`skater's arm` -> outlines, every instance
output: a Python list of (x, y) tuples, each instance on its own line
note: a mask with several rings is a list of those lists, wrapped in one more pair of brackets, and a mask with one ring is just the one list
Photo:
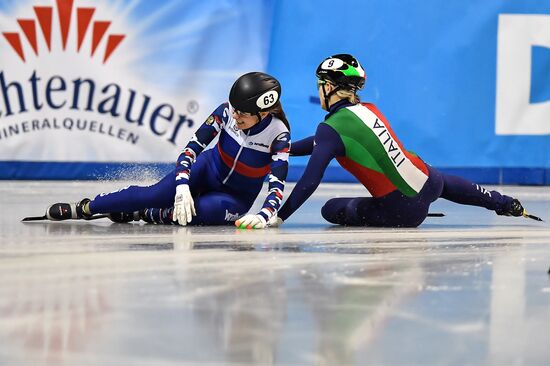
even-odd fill
[(290, 155), (293, 156), (300, 156), (311, 155), (314, 147), (314, 137), (316, 136), (311, 136), (292, 143), (290, 149)]
[(307, 165), (304, 173), (281, 209), (278, 216), (284, 221), (295, 212), (313, 193), (317, 188), (321, 181), (327, 166), (334, 157), (344, 155), (345, 149), (340, 137), (332, 127), (322, 123), (318, 127), (315, 136), (315, 145)]
[(227, 114), (228, 103), (224, 103), (217, 108), (206, 120), (199, 128), (191, 138), (189, 142), (178, 157), (176, 167), (176, 178), (177, 185), (182, 184), (188, 184), (192, 164), (194, 163), (197, 157), (219, 133), (223, 127), (224, 115), (224, 110)]
[(288, 171), (288, 161), (290, 141), (290, 136), (289, 132), (284, 132), (276, 137), (271, 146), (272, 160), (270, 166), (270, 170), (268, 188), (268, 195), (265, 200), (261, 210), (258, 214), (264, 218), (267, 223), (270, 218), (276, 214), (281, 204), (283, 197), (284, 186)]

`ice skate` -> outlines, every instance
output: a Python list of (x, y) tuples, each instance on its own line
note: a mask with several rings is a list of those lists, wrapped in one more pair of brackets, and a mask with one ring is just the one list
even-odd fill
[(86, 198), (79, 202), (73, 203), (56, 203), (48, 207), (46, 211), (46, 218), (50, 220), (57, 221), (72, 219), (82, 219), (87, 220), (92, 219), (93, 215), (84, 213), (83, 206), (90, 202), (90, 199)]
[(135, 221), (140, 221), (142, 218), (143, 213), (144, 209), (140, 211), (136, 211), (132, 213), (121, 212), (111, 213), (108, 214), (108, 217), (112, 222), (117, 223), (129, 223)]
[(494, 211), (499, 215), (508, 216), (512, 216), (517, 217), (526, 215), (525, 214), (525, 210), (521, 203), (517, 199), (513, 199), (511, 202), (510, 207), (508, 208), (503, 209)]
[(522, 205), (517, 199), (513, 199), (509, 208), (508, 209), (496, 210), (494, 211), (498, 214), (496, 215), (511, 216), (518, 217), (523, 216), (523, 217), (532, 219), (538, 221), (545, 221), (541, 219), (541, 218), (534, 215), (528, 214), (525, 209)]

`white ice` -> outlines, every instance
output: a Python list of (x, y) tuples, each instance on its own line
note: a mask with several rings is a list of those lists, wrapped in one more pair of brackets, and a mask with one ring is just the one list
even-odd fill
[[(21, 223), (23, 216), (42, 215), (48, 203), (73, 201), (124, 186), (125, 182), (0, 182), (0, 365), (256, 365), (549, 365), (550, 293), (550, 225), (522, 218), (501, 217), (483, 208), (466, 207), (439, 200), (430, 211), (445, 213), (445, 218), (429, 218), (417, 229), (348, 228), (331, 226), (320, 217), (320, 208), (329, 197), (365, 195), (358, 185), (324, 185), (282, 228), (262, 231), (244, 231), (229, 227), (185, 227), (111, 223), (106, 219), (91, 221)], [(518, 197), (530, 212), (550, 220), (550, 187), (498, 187), (503, 193)]]

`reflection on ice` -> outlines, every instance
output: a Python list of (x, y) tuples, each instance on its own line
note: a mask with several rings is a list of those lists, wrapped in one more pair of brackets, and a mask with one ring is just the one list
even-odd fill
[[(67, 184), (61, 190), (55, 183), (4, 183), (0, 191), (4, 193), (0, 218), (0, 365), (175, 365), (199, 363), (253, 365), (285, 364), (292, 365), (439, 364), (548, 364), (550, 355), (545, 338), (550, 322), (550, 281), (547, 273), (550, 262), (550, 225), (480, 214), (472, 220), (470, 211), (461, 211), (442, 203), (436, 210), (450, 213), (444, 218), (433, 218), (417, 229), (336, 228), (321, 222), (317, 209), (330, 194), (323, 190), (298, 218), (279, 229), (249, 231), (226, 227), (188, 227), (125, 224), (111, 224), (107, 219), (90, 222), (45, 222), (21, 223), (19, 219), (40, 207), (58, 196), (77, 196), (92, 183)], [(538, 212), (548, 211), (549, 199), (529, 203)], [(31, 185), (33, 196), (26, 195), (25, 184)], [(532, 188), (524, 196), (534, 197)], [(513, 194), (522, 197), (522, 190)]]

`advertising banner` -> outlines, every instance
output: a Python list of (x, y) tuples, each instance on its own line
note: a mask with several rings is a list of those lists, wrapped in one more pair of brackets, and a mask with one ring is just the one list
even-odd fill
[[(270, 34), (271, 4), (267, 1), (151, 1), (21, 0), (0, 2), (0, 156), (3, 177), (41, 178), (88, 177), (91, 171), (100, 166), (116, 166), (120, 163), (174, 163), (192, 134), (214, 108), (226, 100), (229, 89), (236, 77), (250, 70), (265, 70), (267, 63), (267, 45)], [(265, 22), (257, 22), (257, 16), (265, 13)]]
[[(266, 71), (282, 81), (282, 104), (291, 123), (293, 141), (312, 135), (325, 114), (320, 108), (314, 73), (319, 62), (331, 54), (351, 53), (360, 60), (367, 74), (367, 83), (360, 99), (375, 103), (392, 125), (404, 146), (435, 167), (484, 183), (550, 184), (550, 2), (514, 0), (460, 1), (349, 0), (343, 8), (330, 1), (252, 0), (157, 1), (139, 0), (0, 0), (0, 178), (61, 179), (118, 177), (116, 173), (130, 164), (168, 169), (194, 131), (217, 105), (226, 100), (230, 86), (239, 75), (251, 71)], [(334, 182), (352, 179), (333, 162), (324, 178)], [(291, 158), (289, 181), (300, 177), (307, 158)]]

